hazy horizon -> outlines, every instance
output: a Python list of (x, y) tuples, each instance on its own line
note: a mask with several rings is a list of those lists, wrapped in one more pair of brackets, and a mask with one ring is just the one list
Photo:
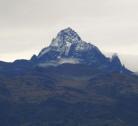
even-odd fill
[(17, 0), (11, 0), (13, 1), (5, 0), (6, 1), (0, 0), (0, 45), (0, 61), (12, 61), (16, 59), (28, 59), (34, 54), (38, 54), (41, 49), (49, 45), (51, 41), (56, 35), (59, 31), (65, 28), (70, 27), (74, 29), (79, 34), (82, 39), (95, 45), (102, 51), (106, 54), (111, 52), (117, 53), (121, 58), (122, 63), (126, 65), (130, 69), (134, 71), (138, 71), (138, 64), (137, 66), (138, 58), (138, 37), (136, 33), (138, 32), (138, 18), (137, 14), (138, 8), (138, 0), (96, 0), (98, 1), (90, 0), (69, 0), (57, 0), (59, 1), (51, 0), (23, 0), (25, 1)]

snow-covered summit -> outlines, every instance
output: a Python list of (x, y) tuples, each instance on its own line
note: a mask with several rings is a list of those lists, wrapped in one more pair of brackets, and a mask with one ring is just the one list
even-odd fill
[(51, 44), (50, 45), (50, 46), (57, 47), (57, 46), (60, 47), (64, 45), (70, 46), (69, 45), (74, 43), (78, 43), (82, 40), (81, 39), (77, 33), (72, 29), (71, 28), (67, 28), (63, 30), (62, 30), (58, 33), (56, 38), (52, 40)]
[(90, 65), (94, 67), (94, 68), (96, 67), (99, 69), (105, 70), (108, 71), (108, 70), (113, 71), (119, 71), (120, 73), (124, 72), (129, 73), (129, 71), (122, 65), (120, 60), (118, 56), (116, 54), (111, 58), (106, 57), (96, 46), (90, 43), (88, 43), (82, 40), (78, 34), (74, 30), (70, 28), (66, 28), (66, 29), (60, 31), (55, 38), (54, 38), (49, 46), (41, 50), (41, 51), (38, 56), (33, 56), (31, 60), (33, 62), (37, 63), (37, 65), (46, 66), (52, 65), (57, 66), (57, 65), (66, 63), (73, 64), (81, 64)]
[(78, 34), (72, 29), (71, 28), (67, 28), (63, 30), (62, 30), (57, 34), (56, 38), (54, 38), (49, 46), (50, 47), (45, 48), (40, 52), (39, 57), (41, 57), (50, 51), (54, 51), (59, 52), (60, 55), (64, 56), (68, 56), (70, 51), (72, 50), (71, 48), (75, 49), (73, 50), (79, 52), (91, 50), (92, 48), (96, 48), (95, 46), (82, 40)]

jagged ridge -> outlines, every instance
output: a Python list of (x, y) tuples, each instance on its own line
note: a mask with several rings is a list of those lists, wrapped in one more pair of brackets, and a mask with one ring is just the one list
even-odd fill
[(96, 46), (86, 42), (82, 40), (80, 36), (72, 29), (71, 28), (67, 28), (63, 30), (62, 30), (57, 34), (56, 38), (54, 38), (49, 46), (41, 50), (38, 56), (33, 56), (32, 60), (34, 61), (35, 60), (39, 65), (40, 66), (47, 66), (52, 65), (56, 66), (60, 64), (67, 63), (77, 63), (91, 65), (95, 67), (99, 67), (99, 69), (103, 69), (108, 70), (122, 72), (129, 72), (121, 63), (121, 62), (118, 56), (117, 55), (113, 55), (113, 56), (111, 59), (105, 56), (104, 55)]

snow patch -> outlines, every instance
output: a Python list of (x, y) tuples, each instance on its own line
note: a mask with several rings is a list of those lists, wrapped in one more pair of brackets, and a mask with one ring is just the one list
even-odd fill
[(77, 44), (76, 49), (76, 51), (87, 51), (93, 48), (95, 48), (92, 44), (84, 42), (85, 41), (81, 41), (81, 42)]
[(67, 57), (70, 50), (70, 48), (72, 44), (70, 42), (66, 42), (65, 56), (66, 55)]

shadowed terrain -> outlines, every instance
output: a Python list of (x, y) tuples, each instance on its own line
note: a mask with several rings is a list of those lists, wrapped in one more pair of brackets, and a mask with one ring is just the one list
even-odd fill
[(136, 126), (138, 123), (138, 108), (137, 110), (138, 102), (138, 76), (116, 73), (107, 73), (94, 69), (90, 66), (80, 65), (76, 65), (64, 64), (57, 67), (41, 68), (37, 68), (28, 71), (21, 75), (8, 76), (0, 76), (0, 124), (4, 126), (11, 126), (11, 124), (15, 126), (58, 126), (62, 125), (67, 126), (111, 126)]

